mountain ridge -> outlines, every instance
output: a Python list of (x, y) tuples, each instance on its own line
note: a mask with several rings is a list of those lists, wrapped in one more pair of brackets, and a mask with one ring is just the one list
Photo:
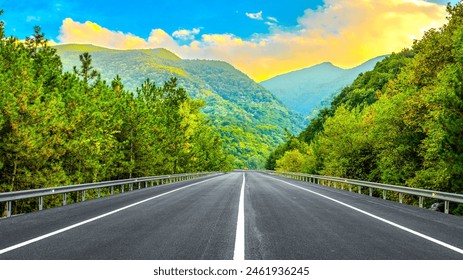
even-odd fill
[(383, 55), (371, 59), (355, 67), (345, 69), (337, 66), (330, 62), (325, 62), (305, 68), (282, 74), (261, 82), (262, 85), (271, 92), (289, 108), (306, 116), (311, 114), (315, 109), (319, 109), (329, 104), (333, 97), (339, 93), (344, 87), (352, 83), (358, 75), (365, 72), (373, 69), (376, 64), (389, 55)]
[(218, 127), (229, 151), (235, 158), (235, 168), (262, 168), (270, 151), (285, 140), (286, 129), (295, 135), (304, 128), (304, 120), (302, 116), (288, 109), (285, 105), (266, 89), (251, 79), (244, 73), (238, 70), (231, 64), (221, 61), (193, 59), (195, 60), (182, 59), (168, 50), (163, 49), (116, 50), (86, 45), (72, 44), (55, 46), (63, 62), (63, 71), (72, 71), (73, 67), (80, 65), (79, 54), (88, 51), (92, 56), (92, 65), (101, 74), (101, 78), (109, 82), (119, 75), (127, 90), (135, 92), (147, 77), (157, 85), (161, 85), (171, 77), (177, 77), (179, 86), (185, 88), (192, 98), (203, 99), (206, 105), (203, 110), (210, 118), (212, 125)]

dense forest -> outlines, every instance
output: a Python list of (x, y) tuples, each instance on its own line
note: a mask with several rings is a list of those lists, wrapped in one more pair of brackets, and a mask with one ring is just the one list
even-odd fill
[[(281, 170), (334, 176), (410, 186), (415, 187), (450, 192), (463, 193), (463, 4), (459, 3), (454, 6), (448, 5), (448, 23), (439, 29), (432, 29), (426, 32), (423, 38), (414, 42), (412, 47), (390, 56), (377, 64), (374, 70), (362, 74), (349, 86), (345, 87), (328, 108), (322, 109), (298, 137), (289, 135), (287, 141), (272, 152), (267, 162), (267, 168)], [(463, 214), (461, 204), (453, 213)]]
[(147, 49), (117, 50), (89, 45), (68, 44), (55, 46), (63, 64), (63, 70), (72, 72), (73, 66), (79, 64), (79, 54), (86, 52), (92, 54), (92, 65), (101, 74), (101, 78), (109, 83), (118, 74), (127, 90), (134, 91), (147, 78), (159, 85), (171, 77), (176, 77), (178, 86), (183, 87), (191, 98), (204, 100), (205, 106), (200, 110), (207, 115), (212, 124), (218, 131), (224, 144), (225, 151), (232, 156), (232, 164), (234, 168), (245, 169), (262, 169), (270, 152), (285, 140), (285, 129), (293, 133), (299, 133), (305, 126), (303, 116), (293, 112), (267, 90), (228, 63), (222, 61), (189, 59), (183, 59), (166, 49)]
[(12, 191), (152, 175), (206, 171), (227, 170), (231, 168), (228, 155), (224, 151), (220, 136), (201, 109), (205, 102), (191, 99), (185, 90), (179, 87), (175, 78), (168, 80), (160, 87), (148, 79), (133, 92), (126, 90), (118, 75), (109, 83), (101, 79), (101, 75), (93, 68), (91, 55), (84, 53), (80, 55), (80, 65), (74, 67), (74, 72), (63, 72), (60, 58), (54, 49), (48, 46), (44, 35), (38, 26), (32, 36), (23, 41), (5, 35), (3, 22), (0, 24), (0, 192)]

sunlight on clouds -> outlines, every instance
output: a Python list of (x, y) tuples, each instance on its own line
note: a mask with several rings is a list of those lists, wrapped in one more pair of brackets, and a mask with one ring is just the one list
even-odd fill
[(151, 31), (148, 41), (149, 45), (154, 45), (152, 46), (161, 45), (167, 43), (171, 43), (174, 41), (173, 40), (164, 30), (160, 29), (155, 29)]
[[(202, 41), (207, 44), (204, 45), (213, 46), (221, 46), (225, 47), (234, 46), (242, 46), (246, 44), (242, 39), (229, 34), (207, 34), (202, 36)], [(251, 45), (252, 43), (247, 42), (247, 44)]]
[[(89, 43), (107, 47), (123, 49), (140, 48), (166, 48), (185, 58), (219, 59), (229, 62), (259, 82), (276, 75), (327, 61), (345, 68), (353, 67), (371, 58), (400, 50), (411, 45), (414, 39), (419, 39), (427, 29), (440, 27), (446, 20), (445, 6), (419, 0), (326, 0), (324, 6), (314, 10), (306, 10), (303, 16), (298, 19), (299, 25), (291, 30), (279, 28), (277, 24), (270, 28), (270, 34), (258, 34), (246, 41), (232, 34), (203, 34), (200, 39), (194, 40), (195, 35), (199, 34), (199, 29), (179, 30), (170, 35), (161, 29), (153, 29), (147, 40), (133, 35), (109, 30), (91, 22), (79, 23), (69, 19), (64, 20), (59, 38), (62, 43)], [(181, 46), (176, 40), (193, 40), (190, 44)], [(249, 17), (262, 18), (262, 12), (249, 15)], [(276, 23), (276, 19), (266, 18)]]
[(121, 32), (116, 32), (109, 30), (89, 21), (82, 23), (76, 22), (69, 18), (66, 18), (63, 22), (58, 39), (63, 43), (73, 43), (92, 44), (105, 47), (123, 49), (143, 48), (147, 45), (143, 39), (131, 34), (125, 34)]

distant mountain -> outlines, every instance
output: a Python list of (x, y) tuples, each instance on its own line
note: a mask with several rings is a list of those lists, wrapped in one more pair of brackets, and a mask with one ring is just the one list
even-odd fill
[(318, 109), (329, 105), (333, 97), (339, 93), (342, 88), (352, 83), (359, 74), (373, 69), (377, 62), (383, 60), (386, 56), (381, 56), (370, 60), (354, 68), (348, 69), (342, 69), (328, 62), (320, 64), (307, 68), (280, 75), (265, 81), (261, 82), (261, 84), (283, 102), (289, 108), (298, 112), (306, 116), (311, 114), (314, 109)]
[(103, 79), (109, 82), (119, 74), (126, 88), (134, 92), (143, 82), (147, 78), (159, 85), (173, 76), (178, 78), (179, 86), (184, 87), (192, 97), (204, 100), (206, 104), (203, 110), (209, 117), (213, 125), (218, 127), (230, 153), (235, 156), (235, 168), (263, 168), (270, 151), (285, 140), (285, 129), (296, 134), (300, 132), (304, 126), (303, 116), (290, 110), (280, 101), (266, 89), (229, 64), (221, 61), (199, 60), (184, 60), (165, 49), (129, 50), (114, 50), (88, 45), (78, 45), (73, 44), (55, 46), (63, 62), (64, 71), (72, 71), (72, 66), (80, 66), (79, 53), (88, 52), (92, 55), (92, 64), (97, 71), (101, 73)]

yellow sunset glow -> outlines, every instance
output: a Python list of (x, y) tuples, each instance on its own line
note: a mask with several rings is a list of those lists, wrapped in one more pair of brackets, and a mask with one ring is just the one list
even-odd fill
[[(63, 22), (59, 39), (63, 43), (87, 43), (107, 47), (121, 49), (152, 48), (167, 48), (183, 58), (190, 59), (197, 58), (223, 60), (228, 62), (258, 82), (277, 75), (327, 61), (344, 68), (354, 67), (365, 61), (374, 57), (399, 51), (406, 47), (410, 47), (414, 39), (419, 39), (427, 29), (440, 27), (446, 20), (446, 12), (443, 6), (419, 0), (397, 0), (389, 1), (369, 0), (327, 0), (324, 7), (315, 10), (307, 10), (303, 16), (298, 19), (299, 26), (290, 31), (276, 27), (271, 29), (270, 33), (245, 40), (232, 34), (203, 34), (196, 40), (187, 45), (179, 45), (173, 36), (160, 29), (153, 29), (147, 40), (134, 35), (110, 30), (92, 22), (78, 23), (67, 17)], [(184, 34), (186, 30), (179, 30), (176, 35)]]

